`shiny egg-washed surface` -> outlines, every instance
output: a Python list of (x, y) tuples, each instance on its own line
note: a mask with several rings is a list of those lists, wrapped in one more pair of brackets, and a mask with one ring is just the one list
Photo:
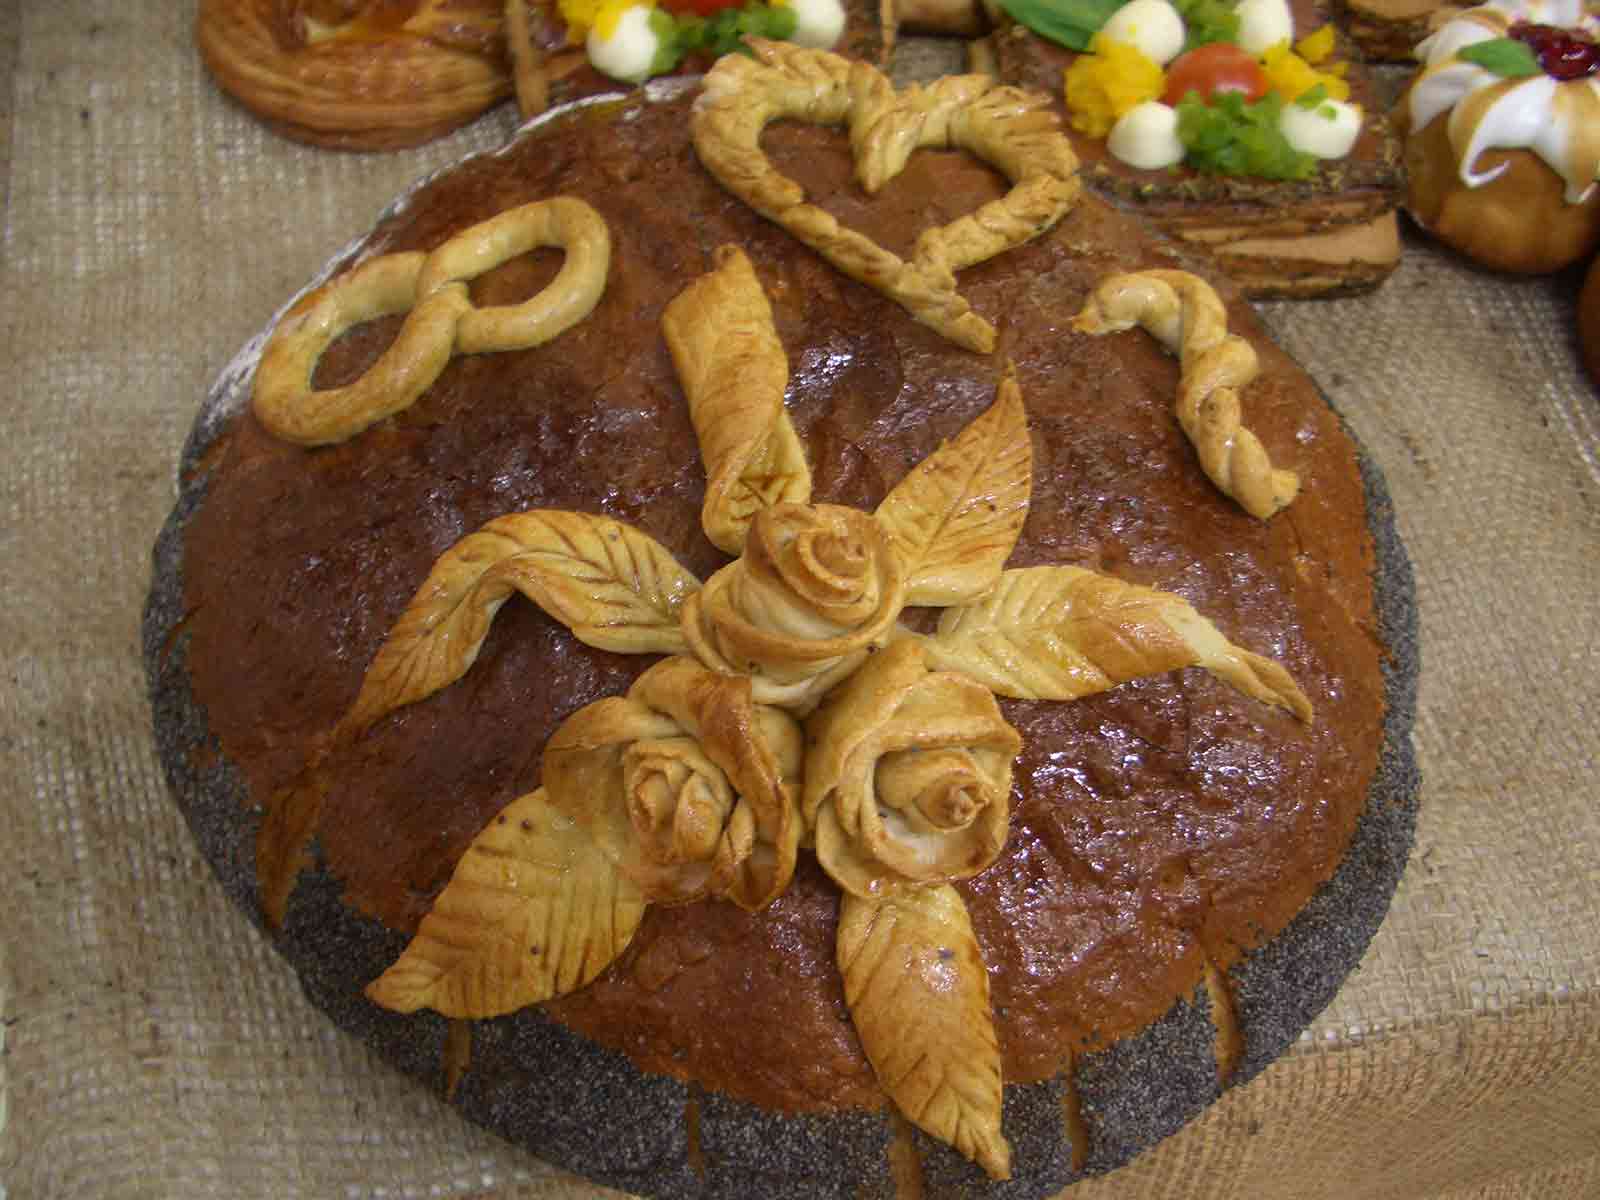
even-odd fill
[[(1411, 830), (1409, 577), (1377, 482), (1308, 378), (1269, 345), (1247, 405), (1260, 434), (1302, 473), (1302, 498), (1272, 522), (1255, 522), (1210, 489), (1170, 416), (1176, 364), (1140, 333), (1096, 340), (1068, 333), (1071, 315), (1101, 273), (1173, 260), (1133, 222), (1086, 198), (1050, 236), (960, 275), (959, 287), (1001, 330), (994, 360), (956, 349), (815, 258), (718, 189), (693, 159), (681, 97), (588, 107), (544, 122), (508, 152), (467, 162), (413, 193), (374, 233), (373, 252), (426, 247), (508, 205), (559, 192), (583, 195), (610, 221), (617, 247), (607, 294), (587, 322), (527, 354), (458, 360), (416, 407), (344, 446), (309, 453), (271, 440), (239, 407), (247, 377), (218, 390), (189, 450), (185, 497), (164, 540), (147, 634), (164, 752), (180, 800), (231, 894), (253, 911), (252, 850), (259, 808), (348, 704), (377, 645), (438, 552), (493, 516), (540, 505), (602, 512), (641, 526), (704, 579), (722, 561), (697, 524), (704, 478), (656, 318), (724, 241), (744, 245), (771, 296), (792, 369), (789, 398), (821, 499), (866, 507), (991, 399), (1001, 356), (1016, 360), (1036, 442), (1033, 509), (1011, 565), (1074, 562), (1180, 592), (1239, 643), (1282, 660), (1317, 705), (1309, 731), (1190, 671), (1067, 705), (1006, 705), (1025, 740), (1007, 850), (995, 868), (962, 886), (985, 955), (1010, 1088), (1005, 1119), (1019, 1174), (1008, 1194), (1046, 1195), (1083, 1169), (1106, 1170), (1183, 1122), (1218, 1092), (1205, 964), (1227, 970), (1244, 1040), (1236, 1080), (1264, 1066), (1326, 1002), (1375, 929), (1403, 864)], [(772, 1175), (815, 1175), (818, 1194), (852, 1194), (862, 1180), (887, 1180), (890, 1124), (845, 1012), (831, 950), (837, 896), (809, 862), (788, 894), (754, 918), (721, 903), (652, 911), (626, 955), (591, 987), (536, 1011), (474, 1025), (471, 1063), (454, 1097), (467, 1113), (552, 1160), (621, 1187), (676, 1194), (749, 1187), (762, 1138), (775, 1139)], [(442, 1081), (445, 1022), (373, 1011), (358, 990), (394, 957), (469, 840), (500, 807), (537, 783), (540, 747), (561, 718), (590, 700), (622, 690), (643, 664), (582, 647), (529, 605), (503, 609), (478, 664), (459, 685), (379, 726), (346, 760), (280, 943), (321, 1005), (418, 1075)], [(902, 252), (918, 229), (965, 212), (1004, 184), (962, 156), (926, 151), (876, 200), (859, 196), (840, 140), (828, 131), (782, 126), (766, 142), (775, 161), (830, 210)], [(377, 324), (337, 345), (318, 377), (327, 385), (358, 373), (392, 332)], [(528, 295), (554, 265), (537, 259), (505, 267), (475, 286), (480, 304)], [(974, 1169), (924, 1144), (929, 1181), (982, 1189)], [(1060, 1117), (1071, 1090), (1088, 1129), (1088, 1159), (1075, 1167)], [(1234, 328), (1261, 337), (1246, 308), (1234, 302)]]

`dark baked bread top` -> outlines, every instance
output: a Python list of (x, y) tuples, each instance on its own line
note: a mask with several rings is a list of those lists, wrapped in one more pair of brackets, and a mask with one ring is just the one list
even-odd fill
[[(1030, 419), (1035, 467), (1032, 510), (1010, 565), (1074, 563), (1180, 593), (1237, 643), (1284, 663), (1316, 707), (1310, 727), (1234, 693), (1197, 669), (1137, 682), (1077, 703), (1005, 702), (1005, 715), (1023, 734), (1007, 847), (994, 867), (960, 886), (983, 952), (1008, 1080), (1035, 1081), (1151, 1022), (1285, 926), (1338, 865), (1365, 804), (1381, 743), (1384, 701), (1363, 488), (1352, 444), (1308, 378), (1263, 338), (1246, 305), (1231, 302), (1231, 326), (1257, 342), (1263, 372), (1244, 397), (1249, 420), (1275, 459), (1300, 472), (1300, 498), (1267, 523), (1245, 515), (1205, 480), (1172, 415), (1178, 364), (1141, 331), (1095, 339), (1069, 329), (1092, 284), (1107, 272), (1175, 262), (1138, 224), (1088, 196), (1047, 236), (959, 275), (959, 288), (1001, 331), (998, 353), (981, 357), (950, 345), (726, 195), (700, 167), (687, 138), (687, 98), (588, 107), (424, 187), (377, 228), (372, 249), (431, 248), (456, 231), (518, 203), (558, 194), (582, 196), (606, 218), (615, 241), (608, 290), (591, 316), (549, 345), (526, 352), (457, 358), (418, 405), (339, 446), (308, 451), (276, 441), (241, 412), (204, 458), (205, 496), (188, 523), (183, 560), (190, 681), (223, 756), (244, 774), (252, 802), (265, 806), (352, 702), (370, 658), (439, 553), (494, 516), (541, 506), (604, 513), (643, 528), (703, 579), (725, 561), (698, 524), (704, 480), (689, 416), (659, 329), (661, 309), (731, 241), (746, 249), (769, 296), (791, 365), (788, 407), (810, 455), (817, 499), (871, 509), (895, 482), (991, 402), (1002, 362), (1015, 361)], [(546, 1006), (553, 1018), (653, 1071), (786, 1112), (883, 1105), (849, 1019), (833, 959), (836, 890), (805, 853), (793, 887), (753, 916), (720, 901), (651, 910), (625, 954), (591, 986)], [(499, 615), (478, 662), (460, 683), (383, 721), (329, 764), (334, 785), (315, 836), (319, 865), (342, 883), (349, 909), (402, 934), (412, 932), (469, 841), (506, 803), (537, 786), (544, 741), (580, 705), (621, 692), (648, 662), (586, 648), (531, 605), (514, 599)], [(994, 172), (959, 153), (923, 150), (880, 196), (868, 200), (853, 183), (842, 133), (785, 123), (765, 138), (772, 159), (838, 217), (904, 254), (919, 230), (969, 211), (1005, 188)], [(548, 279), (559, 256), (541, 251), (474, 283), (478, 304), (516, 301)], [(325, 356), (318, 385), (358, 375), (394, 333), (392, 320), (355, 330)]]

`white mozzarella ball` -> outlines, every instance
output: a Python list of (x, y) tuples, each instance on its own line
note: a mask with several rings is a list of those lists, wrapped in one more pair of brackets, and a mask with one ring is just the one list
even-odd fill
[(610, 77), (629, 83), (640, 83), (649, 77), (651, 67), (661, 42), (650, 26), (651, 6), (641, 4), (632, 6), (621, 13), (615, 28), (609, 37), (600, 37), (597, 29), (590, 29), (586, 44), (589, 60), (595, 68)]
[(1359, 106), (1336, 100), (1326, 100), (1310, 108), (1294, 103), (1285, 104), (1279, 120), (1279, 128), (1293, 149), (1325, 159), (1343, 158), (1349, 154), (1362, 128), (1363, 114)]
[(1174, 108), (1158, 101), (1146, 101), (1128, 110), (1112, 127), (1107, 138), (1107, 149), (1118, 159), (1134, 167), (1144, 169), (1158, 169), (1174, 165), (1183, 160), (1185, 149), (1177, 135), (1177, 113)]
[(1239, 18), (1238, 45), (1249, 54), (1259, 57), (1269, 48), (1279, 43), (1293, 41), (1293, 20), (1287, 0), (1240, 0), (1235, 10)]
[(837, 44), (844, 32), (846, 16), (841, 0), (786, 0), (796, 17), (796, 29), (790, 40), (802, 46), (821, 49), (830, 49)]
[(1101, 33), (1110, 40), (1133, 46), (1157, 64), (1164, 66), (1182, 51), (1185, 39), (1185, 27), (1181, 16), (1168, 0), (1131, 0), (1115, 11), (1102, 27)]

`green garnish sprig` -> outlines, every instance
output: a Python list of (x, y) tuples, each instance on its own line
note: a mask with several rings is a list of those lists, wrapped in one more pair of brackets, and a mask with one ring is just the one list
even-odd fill
[(1178, 105), (1177, 135), (1187, 152), (1184, 162), (1197, 170), (1217, 174), (1254, 176), (1274, 180), (1301, 180), (1316, 172), (1316, 157), (1294, 149), (1278, 127), (1284, 101), (1275, 92), (1251, 104), (1240, 93), (1225, 93), (1214, 96), (1210, 105), (1203, 102), (1197, 93), (1191, 92)]
[(797, 27), (797, 16), (790, 5), (772, 5), (756, 2), (737, 8), (724, 8), (707, 18), (692, 14), (675, 15), (658, 7), (651, 10), (650, 27), (660, 42), (651, 66), (652, 75), (666, 74), (676, 69), (683, 60), (694, 55), (717, 57), (746, 49), (742, 39), (747, 35), (781, 41), (791, 39)]
[(1017, 22), (1050, 41), (1076, 51), (1087, 51), (1093, 36), (1127, 0), (999, 0), (1001, 8)]
[(1173, 0), (1174, 6), (1182, 18), (1186, 30), (1184, 48), (1185, 52), (1207, 44), (1222, 42), (1237, 43), (1241, 21), (1236, 10), (1236, 0)]

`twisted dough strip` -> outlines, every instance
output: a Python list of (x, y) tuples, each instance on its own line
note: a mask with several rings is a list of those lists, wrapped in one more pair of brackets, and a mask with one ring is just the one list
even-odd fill
[[(691, 125), (696, 152), (705, 166), (728, 190), (818, 252), (842, 272), (896, 300), (916, 318), (962, 346), (985, 354), (993, 349), (997, 333), (955, 289), (954, 272), (1010, 249), (1046, 231), (1066, 213), (1078, 194), (1077, 162), (1046, 97), (996, 85), (985, 75), (947, 76), (930, 85), (897, 92), (887, 78), (870, 65), (795, 44), (747, 39), (753, 57), (727, 55), (708, 73)], [(964, 148), (998, 168), (1014, 185), (1005, 196), (946, 226), (922, 233), (908, 262), (806, 201), (803, 188), (774, 169), (759, 143), (765, 125), (781, 116), (827, 125), (847, 124), (859, 183), (871, 195), (902, 170), (911, 153), (919, 147)]]
[(1077, 331), (1099, 336), (1140, 325), (1179, 357), (1181, 373), (1176, 408), (1179, 424), (1197, 451), (1203, 470), (1216, 486), (1252, 515), (1265, 520), (1290, 503), (1299, 488), (1295, 472), (1273, 467), (1260, 440), (1241, 423), (1239, 392), (1258, 374), (1258, 357), (1249, 342), (1227, 331), (1227, 311), (1213, 288), (1196, 275), (1174, 269), (1111, 275), (1099, 283), (1072, 324)]
[(318, 146), (359, 150), (394, 149), (421, 144), (462, 125), (512, 92), (502, 30), (504, 11), (498, 0), (234, 0), (200, 0), (195, 37), (204, 62), (222, 88), (283, 135)]
[(555, 278), (541, 291), (520, 305), (468, 310), (462, 314), (455, 335), (455, 352), (463, 354), (497, 352), (530, 348), (553, 339), (591, 313), (604, 289), (610, 256), (610, 231), (603, 218), (584, 201), (569, 197), (556, 197), (507, 210), (454, 236), (427, 256), (418, 279), (417, 294), (425, 297), (456, 282), (472, 279), (522, 254), (541, 247), (559, 247), (565, 251), (564, 263)]
[(716, 268), (692, 283), (668, 304), (662, 315), (663, 330), (688, 401), (707, 476), (701, 523), (711, 541), (730, 556), (742, 553), (749, 526), (759, 511), (783, 503), (807, 503), (811, 496), (811, 478), (805, 452), (783, 402), (789, 376), (787, 358), (775, 328), (771, 306), (747, 256), (737, 246), (724, 245), (715, 252)]
[[(340, 442), (411, 405), (432, 385), (454, 354), (526, 349), (551, 340), (590, 314), (605, 288), (611, 242), (605, 220), (581, 199), (557, 197), (514, 208), (456, 234), (430, 253), (408, 252), (374, 257), (302, 297), (283, 315), (262, 353), (251, 402), (256, 417), (272, 435), (304, 446)], [(479, 309), (470, 302), (465, 281), (539, 246), (560, 246), (567, 252), (561, 270), (547, 286), (523, 304)], [(342, 334), (359, 323), (395, 313), (408, 314), (394, 342), (362, 376), (344, 387), (316, 390), (311, 383), (321, 355)]]

